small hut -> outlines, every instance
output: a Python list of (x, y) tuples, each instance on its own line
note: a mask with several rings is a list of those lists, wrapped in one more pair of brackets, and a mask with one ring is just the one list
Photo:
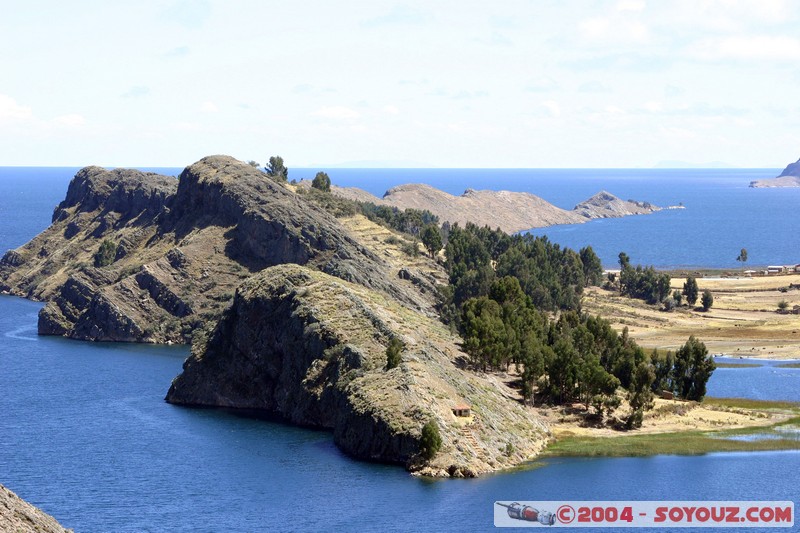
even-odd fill
[(460, 417), (467, 417), (471, 416), (471, 408), (468, 404), (460, 403), (452, 407), (452, 411), (455, 416)]

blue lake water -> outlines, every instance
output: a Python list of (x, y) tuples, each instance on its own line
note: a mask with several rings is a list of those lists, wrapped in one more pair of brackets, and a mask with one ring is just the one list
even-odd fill
[[(547, 460), (541, 467), (470, 480), (426, 480), (411, 477), (402, 468), (354, 461), (337, 450), (328, 432), (306, 430), (268, 421), (240, 417), (223, 411), (175, 407), (162, 401), (170, 382), (180, 371), (186, 348), (90, 343), (36, 336), (36, 314), (41, 305), (9, 296), (0, 299), (0, 481), (77, 531), (491, 531), (494, 500), (798, 500), (796, 474), (800, 469), (800, 452), (712, 454), (698, 457), (663, 456), (638, 458)], [(718, 369), (708, 387), (711, 395), (770, 397), (776, 388), (789, 391), (786, 399), (797, 399), (800, 369), (788, 369), (753, 380), (763, 369)]]
[[(800, 452), (713, 454), (696, 457), (662, 456), (639, 458), (547, 460), (535, 468), (468, 480), (427, 480), (411, 477), (402, 468), (353, 461), (335, 448), (330, 434), (237, 416), (223, 411), (179, 408), (162, 401), (170, 382), (180, 371), (186, 348), (76, 342), (36, 335), (36, 314), (42, 304), (0, 296), (0, 482), (78, 531), (492, 531), (494, 500), (800, 500), (797, 475), (800, 470)], [(17, 247), (48, 225), (53, 206), (63, 198), (69, 177), (59, 173), (0, 174), (0, 249)], [(717, 369), (709, 385), (709, 395), (798, 400), (800, 369), (779, 369), (768, 363), (763, 368)]]

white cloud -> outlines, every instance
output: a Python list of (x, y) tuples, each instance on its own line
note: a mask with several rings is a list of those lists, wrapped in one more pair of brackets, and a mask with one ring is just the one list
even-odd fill
[(11, 121), (25, 121), (33, 118), (33, 114), (31, 108), (19, 104), (11, 97), (0, 93), (0, 122)]
[(202, 103), (200, 107), (200, 111), (206, 113), (215, 113), (219, 111), (219, 110), (215, 103), (211, 101), (206, 101)]
[(650, 101), (645, 103), (643, 107), (647, 111), (651, 113), (658, 113), (663, 111), (664, 107), (662, 103), (657, 101)]
[(609, 17), (594, 17), (581, 21), (578, 26), (580, 32), (584, 39), (595, 41), (611, 43), (643, 43), (649, 41), (650, 37), (650, 32), (648, 26), (639, 20), (635, 20), (619, 14)]
[(545, 108), (549, 114), (553, 117), (559, 117), (562, 113), (560, 104), (554, 100), (546, 100), (541, 103), (541, 106)]
[(545, 92), (557, 90), (559, 89), (559, 85), (552, 77), (546, 76), (533, 80), (526, 85), (525, 89), (530, 92)]
[(643, 0), (621, 0), (617, 2), (616, 9), (618, 11), (630, 11), (639, 12), (644, 10), (646, 6), (646, 2)]
[(350, 108), (343, 106), (326, 106), (328, 107), (323, 107), (313, 112), (312, 115), (317, 117), (334, 120), (353, 120), (360, 117), (360, 113)]
[(697, 133), (691, 130), (686, 128), (666, 126), (663, 126), (658, 129), (664, 137), (673, 139), (686, 140), (692, 140), (698, 137)]
[(397, 115), (401, 112), (400, 111), (396, 106), (392, 105), (388, 105), (383, 107), (383, 111), (388, 114), (393, 115)]
[(84, 125), (86, 121), (82, 115), (73, 113), (56, 117), (52, 122), (57, 126), (69, 128), (78, 128)]
[(581, 84), (578, 88), (578, 92), (583, 93), (606, 93), (611, 92), (611, 89), (601, 82), (595, 80), (591, 80)]
[(764, 60), (787, 61), (800, 60), (800, 39), (784, 36), (771, 36), (759, 35), (757, 36), (740, 36), (720, 38), (705, 39), (697, 42), (687, 50), (687, 55), (694, 58), (704, 60)]

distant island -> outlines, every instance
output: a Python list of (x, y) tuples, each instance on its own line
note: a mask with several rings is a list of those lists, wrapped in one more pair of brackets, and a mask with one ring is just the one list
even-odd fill
[[(533, 194), (521, 192), (467, 189), (461, 196), (455, 196), (425, 184), (404, 184), (392, 188), (379, 198), (360, 188), (331, 186), (331, 191), (334, 195), (351, 200), (404, 209), (428, 210), (441, 220), (463, 225), (468, 222), (513, 233), (535, 228), (563, 224), (578, 224), (600, 218), (610, 218), (653, 213), (662, 209), (647, 202), (621, 199), (605, 191), (601, 191), (589, 199), (575, 206), (573, 210), (562, 209)], [(297, 186), (311, 188), (311, 180), (301, 180)]]
[(755, 188), (784, 187), (800, 187), (800, 158), (798, 161), (790, 164), (786, 167), (780, 175), (774, 178), (750, 181), (750, 187)]

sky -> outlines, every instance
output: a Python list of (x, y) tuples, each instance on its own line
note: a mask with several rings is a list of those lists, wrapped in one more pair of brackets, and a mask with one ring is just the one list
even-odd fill
[(736, 167), (780, 168), (800, 157), (800, 2), (789, 0), (449, 1), (248, 1), (238, 0), (102, 1), (97, 0), (3, 2), (0, 35), (0, 166), (185, 166), (211, 153), (264, 162), (272, 155), (281, 155), (289, 167), (361, 166), (390, 167), (557, 168), (610, 168), (721, 164)]

